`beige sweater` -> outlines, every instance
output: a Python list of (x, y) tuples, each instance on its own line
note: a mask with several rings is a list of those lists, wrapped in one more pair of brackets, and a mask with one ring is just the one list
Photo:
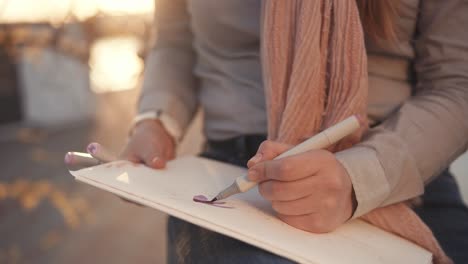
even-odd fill
[[(268, 134), (269, 138), (294, 145), (353, 114), (365, 116), (368, 96), (368, 85), (367, 62), (363, 32), (356, 3), (352, 1), (332, 0), (311, 1), (307, 0), (290, 0), (286, 1), (265, 1), (263, 10), (262, 43), (262, 62), (268, 112)], [(405, 203), (397, 204), (375, 209), (361, 218), (383, 229), (401, 236), (434, 253), (433, 263), (452, 263), (438, 244), (431, 231)], [(330, 150), (334, 152), (349, 148), (361, 140), (363, 134), (368, 128), (363, 125), (361, 130), (342, 140)]]

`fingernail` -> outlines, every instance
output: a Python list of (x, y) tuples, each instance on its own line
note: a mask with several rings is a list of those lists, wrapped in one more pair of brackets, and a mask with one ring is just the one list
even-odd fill
[(95, 154), (97, 147), (97, 143), (92, 143), (88, 145), (87, 149), (88, 153), (93, 154)]
[(151, 162), (152, 162), (152, 166), (153, 165), (157, 168), (163, 168), (165, 167), (165, 163), (163, 159), (162, 161), (162, 159), (158, 157), (154, 157)]
[(248, 172), (248, 176), (249, 180), (254, 181), (258, 181), (258, 176), (259, 178), (258, 172), (255, 170), (249, 170)]
[(262, 156), (262, 155), (261, 153), (257, 153), (256, 155), (249, 160), (249, 162), (257, 163), (261, 160)]

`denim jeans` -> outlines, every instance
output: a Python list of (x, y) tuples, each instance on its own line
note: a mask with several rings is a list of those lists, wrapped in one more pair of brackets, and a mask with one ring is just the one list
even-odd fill
[[(171, 216), (168, 222), (168, 263), (278, 263), (285, 264), (294, 262), (232, 238), (207, 230)], [(426, 186), (425, 193), (422, 197), (423, 203), (414, 210), (431, 229), (445, 251), (456, 263), (468, 263), (468, 210), (462, 199), (456, 181), (447, 169), (435, 180)], [(208, 142), (206, 149), (202, 156), (242, 166), (247, 162), (248, 158), (254, 155), (258, 146), (265, 137), (259, 136), (241, 137), (225, 142)]]

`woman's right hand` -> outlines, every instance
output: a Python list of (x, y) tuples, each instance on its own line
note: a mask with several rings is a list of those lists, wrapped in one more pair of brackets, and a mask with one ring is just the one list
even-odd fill
[(128, 160), (137, 163), (143, 163), (149, 167), (157, 169), (161, 169), (165, 167), (167, 161), (173, 159), (175, 156), (175, 142), (171, 135), (168, 133), (159, 120), (145, 120), (140, 122), (135, 126), (131, 135), (129, 138), (127, 143), (120, 155), (119, 158)]

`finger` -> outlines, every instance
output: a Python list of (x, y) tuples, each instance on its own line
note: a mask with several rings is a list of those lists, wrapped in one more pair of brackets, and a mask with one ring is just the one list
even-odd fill
[(123, 160), (127, 160), (134, 163), (141, 163), (143, 162), (134, 152), (130, 150), (131, 149), (127, 147), (118, 155), (118, 159)]
[(143, 161), (136, 156), (133, 155), (129, 156), (125, 159), (133, 163), (143, 163), (141, 162)]
[(135, 163), (142, 163), (151, 168), (157, 169), (161, 169), (165, 168), (166, 164), (166, 160), (162, 158), (158, 151), (156, 151), (151, 147), (149, 146), (144, 149), (147, 150), (143, 153), (135, 151), (130, 147), (126, 147), (122, 152), (119, 157), (122, 159), (128, 160)]
[(109, 162), (117, 160), (117, 157), (99, 143), (93, 142), (94, 143), (90, 143), (87, 147), (87, 152), (95, 158), (103, 162)]
[(293, 216), (278, 214), (278, 217), (284, 222), (294, 227), (308, 232), (317, 233), (327, 233), (333, 231), (337, 226), (338, 228), (337, 222), (333, 220), (327, 219), (322, 215), (318, 213), (312, 213), (310, 214), (297, 216)]
[(267, 180), (290, 181), (298, 180), (315, 174), (328, 162), (334, 158), (332, 153), (324, 150), (314, 150), (304, 153), (295, 155), (277, 160), (265, 161), (253, 166), (248, 172), (248, 176), (251, 181), (260, 182)]
[[(318, 205), (309, 197), (305, 197), (294, 201), (273, 201), (271, 204), (274, 211), (282, 215), (289, 216), (297, 216), (306, 215), (314, 213), (319, 213), (320, 209)], [(311, 202), (313, 204), (307, 204)]]
[(291, 145), (273, 141), (271, 140), (267, 140), (262, 142), (257, 151), (257, 154), (248, 161), (247, 166), (249, 168), (262, 161), (268, 160), (272, 160), (273, 159), (284, 152), (288, 150), (292, 147)]
[(284, 215), (293, 216), (308, 215), (306, 214), (325, 212), (325, 209), (337, 205), (333, 204), (336, 200), (334, 199), (328, 199), (326, 200), (318, 199), (317, 195), (309, 195), (311, 196), (304, 197), (296, 200), (290, 201), (272, 201), (272, 208), (278, 213)]
[(161, 169), (165, 168), (166, 164), (166, 160), (157, 152), (149, 152), (141, 158), (147, 166), (156, 169)]
[[(156, 169), (161, 169), (165, 168), (166, 164), (166, 159), (164, 159), (160, 152), (156, 150), (151, 144), (143, 148), (136, 148), (141, 150), (139, 151), (134, 151), (135, 147), (132, 147), (133, 144), (129, 143), (125, 148), (120, 155), (120, 159), (125, 159), (135, 163), (142, 163), (149, 167)], [(140, 151), (143, 149), (145, 152)]]
[(266, 181), (260, 183), (258, 187), (260, 194), (266, 199), (272, 201), (291, 201), (299, 199), (310, 195), (321, 191), (317, 189), (318, 183), (317, 177), (306, 177), (296, 181), (285, 182), (285, 181), (270, 180)]

